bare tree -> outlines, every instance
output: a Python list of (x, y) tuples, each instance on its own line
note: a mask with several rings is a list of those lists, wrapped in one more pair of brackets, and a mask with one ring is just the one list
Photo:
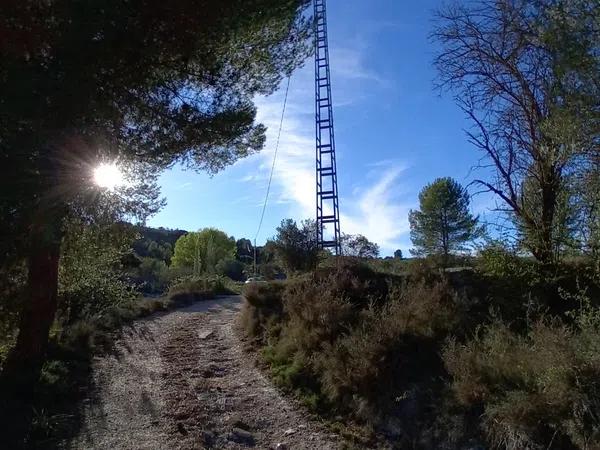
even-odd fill
[(600, 32), (598, 28), (600, 8), (595, 0), (479, 0), (473, 3), (452, 5), (437, 12), (438, 21), (432, 37), (442, 45), (435, 61), (440, 77), (440, 87), (456, 92), (456, 101), (474, 125), (467, 132), (470, 142), (483, 151), (488, 165), (495, 169), (495, 177), (490, 180), (479, 179), (474, 182), (497, 195), (516, 220), (526, 248), (541, 262), (549, 264), (556, 260), (557, 229), (564, 229), (564, 214), (559, 214), (561, 198), (570, 177), (582, 170), (598, 141), (599, 55)]

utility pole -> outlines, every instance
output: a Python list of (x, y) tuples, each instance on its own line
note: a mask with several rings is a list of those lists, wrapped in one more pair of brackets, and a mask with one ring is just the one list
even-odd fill
[[(341, 255), (339, 210), (336, 163), (331, 86), (327, 26), (326, 0), (314, 0), (315, 37), (315, 120), (316, 154), (316, 205), (317, 243), (320, 248), (331, 248), (337, 255)], [(324, 233), (327, 224), (333, 225), (332, 235), (325, 238)]]
[(254, 252), (253, 265), (253, 269), (254, 277), (258, 276), (257, 275), (257, 268), (256, 264), (257, 260), (256, 243), (256, 237), (254, 240)]

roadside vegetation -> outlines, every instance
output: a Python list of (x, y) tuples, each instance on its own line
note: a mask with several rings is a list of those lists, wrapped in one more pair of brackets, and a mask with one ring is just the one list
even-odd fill
[(540, 264), (496, 247), (484, 250), (460, 271), (445, 271), (433, 260), (410, 259), (400, 275), (370, 268), (369, 264), (354, 259), (338, 261), (337, 267), (322, 267), (284, 282), (249, 285), (244, 292), (246, 300), (241, 323), (267, 365), (274, 381), (283, 389), (295, 394), (310, 408), (335, 423), (345, 416), (402, 448), (458, 448), (475, 444), (503, 448), (596, 448), (600, 443), (600, 392), (598, 382), (600, 374), (600, 322), (598, 274), (589, 261), (563, 264), (552, 278), (542, 271)]

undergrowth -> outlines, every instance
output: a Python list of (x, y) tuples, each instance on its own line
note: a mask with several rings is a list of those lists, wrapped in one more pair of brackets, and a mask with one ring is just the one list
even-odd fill
[(297, 395), (310, 409), (332, 420), (341, 416), (382, 432), (400, 448), (458, 448), (476, 443), (494, 448), (526, 449), (589, 449), (600, 448), (600, 315), (593, 300), (597, 288), (589, 279), (575, 278), (566, 267), (549, 274), (532, 262), (494, 251), (482, 256), (476, 268), (449, 272), (414, 263), (400, 278), (383, 275), (360, 265), (344, 264), (282, 283), (253, 285), (246, 288), (242, 324), (257, 346), (277, 385)]

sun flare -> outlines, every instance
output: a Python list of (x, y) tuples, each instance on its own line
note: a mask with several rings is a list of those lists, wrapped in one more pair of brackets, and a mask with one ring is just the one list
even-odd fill
[(113, 189), (124, 184), (124, 180), (123, 175), (118, 166), (114, 163), (102, 163), (94, 169), (93, 176), (94, 182), (97, 186), (108, 189)]

